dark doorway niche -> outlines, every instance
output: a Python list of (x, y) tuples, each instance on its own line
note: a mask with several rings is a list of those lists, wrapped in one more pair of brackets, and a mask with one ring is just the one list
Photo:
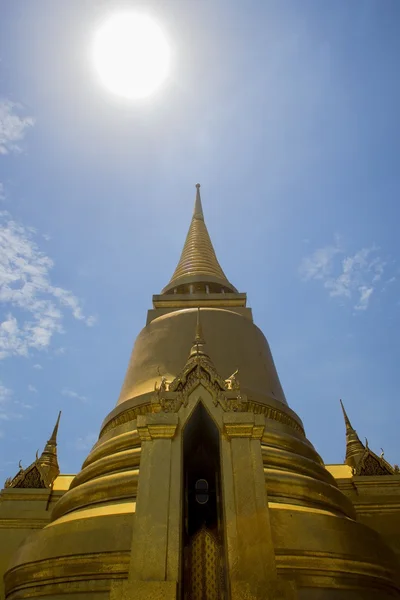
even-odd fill
[(202, 403), (199, 402), (184, 429), (183, 436), (183, 472), (184, 476), (183, 495), (183, 555), (182, 600), (212, 600), (225, 598), (224, 540), (223, 529), (221, 487), (220, 442), (219, 431)]

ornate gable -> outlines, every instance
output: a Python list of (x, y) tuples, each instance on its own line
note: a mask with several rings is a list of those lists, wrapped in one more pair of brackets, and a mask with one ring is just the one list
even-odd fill
[(21, 488), (46, 488), (47, 486), (36, 463), (32, 465), (20, 475), (18, 475), (18, 481), (16, 481), (12, 487)]
[(153, 410), (156, 412), (162, 410), (166, 412), (177, 412), (181, 406), (186, 406), (190, 395), (195, 388), (201, 383), (210, 393), (213, 396), (215, 405), (220, 404), (223, 410), (242, 411), (247, 410), (247, 398), (241, 395), (239, 382), (235, 374), (225, 380), (219, 375), (211, 361), (207, 355), (200, 354), (190, 358), (182, 371), (173, 381), (169, 382), (163, 377), (159, 386), (155, 385), (155, 393), (152, 402)]
[(364, 454), (361, 459), (355, 470), (355, 475), (364, 476), (372, 476), (391, 475), (395, 472), (393, 468), (383, 457), (384, 456), (379, 457), (373, 452), (367, 446), (365, 450)]
[(198, 308), (195, 340), (188, 359), (180, 374), (169, 383), (163, 376), (160, 385), (155, 384), (155, 391), (152, 403), (153, 411), (177, 412), (182, 405), (186, 407), (190, 393), (201, 383), (213, 396), (216, 407), (219, 403), (224, 410), (245, 411), (248, 405), (247, 398), (241, 395), (239, 382), (237, 376), (238, 370), (225, 380), (219, 375), (211, 359), (206, 352), (200, 321), (200, 310)]
[(57, 441), (56, 441), (61, 412), (60, 412), (52, 434), (39, 458), (37, 451), (35, 461), (24, 470), (20, 460), (19, 467), (19, 472), (12, 478), (8, 478), (5, 482), (5, 488), (32, 488), (36, 489), (51, 488), (56, 478), (60, 472), (57, 457)]
[(6, 488), (10, 487), (19, 488), (32, 488), (41, 489), (49, 487), (46, 482), (45, 478), (41, 472), (41, 471), (38, 459), (28, 467), (25, 469), (23, 469), (20, 464), (20, 470), (14, 478), (8, 478), (5, 483)]

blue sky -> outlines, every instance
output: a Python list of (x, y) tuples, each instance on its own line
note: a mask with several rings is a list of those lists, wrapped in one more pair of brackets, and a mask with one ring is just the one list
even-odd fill
[(19, 458), (27, 466), (48, 438), (60, 409), (59, 456), (62, 472), (77, 472), (98, 434), (102, 420), (115, 405), (135, 337), (143, 326), (152, 296), (167, 283), (177, 262), (191, 217), (196, 181), (201, 182), (204, 213), (217, 254), (230, 281), (246, 293), (256, 322), (268, 338), (288, 402), (304, 421), (308, 436), (326, 462), (343, 462), (344, 427), (338, 399), (342, 398), (358, 435), (393, 463), (400, 462), (399, 427), (400, 218), (400, 87), (398, 71), (400, 5), (397, 0), (322, 1), (318, 0), (147, 2), (146, 9), (161, 24), (172, 45), (172, 69), (166, 86), (148, 100), (120, 101), (99, 85), (89, 54), (94, 31), (107, 13), (141, 5), (133, 2), (38, 0), (33, 3), (15, 0), (3, 6), (0, 24), (0, 180), (1, 184), (0, 321), (0, 478), (15, 474)]

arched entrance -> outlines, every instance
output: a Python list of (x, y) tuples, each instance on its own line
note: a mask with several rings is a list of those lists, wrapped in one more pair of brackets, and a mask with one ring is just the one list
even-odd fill
[(183, 437), (183, 469), (184, 473), (183, 500), (183, 551), (182, 600), (223, 600), (226, 596), (224, 538), (222, 512), (220, 455), (219, 432), (202, 403), (199, 402), (184, 430)]

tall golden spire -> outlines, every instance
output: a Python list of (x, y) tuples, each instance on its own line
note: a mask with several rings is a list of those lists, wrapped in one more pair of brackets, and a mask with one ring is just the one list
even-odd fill
[(356, 432), (352, 426), (350, 421), (345, 410), (342, 400), (340, 400), (341, 407), (343, 412), (344, 419), (346, 427), (346, 450), (345, 463), (354, 468), (356, 467), (359, 461), (363, 455), (365, 451), (365, 447), (360, 440)]
[(227, 279), (218, 261), (205, 223), (200, 194), (200, 184), (196, 184), (196, 195), (193, 216), (179, 262), (168, 285), (164, 288), (162, 293), (166, 293), (183, 286), (183, 294), (190, 290), (190, 286), (193, 286), (192, 292), (204, 292), (208, 291), (219, 292), (223, 291), (236, 293), (237, 291)]

